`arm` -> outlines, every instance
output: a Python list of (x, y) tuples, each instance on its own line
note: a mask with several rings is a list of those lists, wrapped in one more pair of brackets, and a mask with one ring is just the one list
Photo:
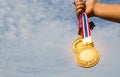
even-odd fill
[(94, 16), (95, 16), (108, 20), (116, 22), (119, 22), (120, 24), (120, 4), (104, 4), (96, 2), (94, 8)]
[(100, 3), (95, 0), (87, 0), (87, 2), (85, 3), (83, 3), (83, 0), (76, 0), (76, 14), (78, 15), (83, 12), (84, 9), (86, 13), (87, 13), (88, 17), (93, 17), (94, 16), (102, 18), (108, 20), (116, 22), (119, 22), (120, 24), (120, 4), (106, 4)]

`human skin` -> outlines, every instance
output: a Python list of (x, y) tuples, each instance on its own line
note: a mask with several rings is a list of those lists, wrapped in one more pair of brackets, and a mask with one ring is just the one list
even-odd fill
[(88, 16), (89, 17), (95, 17), (93, 16), (97, 17), (101, 17), (100, 18), (112, 21), (120, 23), (120, 4), (106, 4), (98, 2), (95, 0), (87, 0), (87, 1), (85, 4), (83, 0), (76, 0), (75, 4), (76, 6), (76, 11), (77, 17), (80, 13), (81, 14), (84, 10)]

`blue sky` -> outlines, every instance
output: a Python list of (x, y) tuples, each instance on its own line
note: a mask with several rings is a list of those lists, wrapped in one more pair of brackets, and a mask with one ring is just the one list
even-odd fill
[[(99, 51), (101, 55), (101, 59), (98, 65), (92, 68), (87, 69), (79, 67), (76, 63), (74, 59), (74, 55), (72, 51), (72, 45), (73, 41), (79, 37), (77, 34), (77, 19), (75, 13), (75, 8), (72, 4), (73, 0), (0, 0), (0, 77), (74, 77), (108, 77), (119, 77), (120, 75), (119, 71), (120, 71), (119, 65), (120, 65), (119, 57), (120, 51), (119, 53), (120, 47), (120, 24), (103, 20), (98, 18), (90, 18), (95, 22), (96, 26), (95, 28), (92, 32), (92, 37), (94, 41), (95, 45), (95, 46)], [(120, 3), (120, 0), (99, 0), (100, 2), (107, 3)]]

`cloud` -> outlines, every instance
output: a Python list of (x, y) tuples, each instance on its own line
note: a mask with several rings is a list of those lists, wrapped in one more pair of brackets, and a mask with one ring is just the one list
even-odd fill
[[(85, 76), (100, 77), (104, 76), (108, 77), (119, 76), (119, 71), (118, 66), (120, 62), (119, 61), (119, 51), (118, 53), (119, 47), (119, 33), (120, 29), (117, 23), (108, 22), (103, 20), (97, 19), (93, 19), (96, 23), (96, 27), (93, 32), (93, 38), (96, 48), (100, 51), (101, 55), (101, 60), (99, 64), (95, 67), (90, 69), (84, 69), (76, 65), (75, 61), (74, 60), (74, 55), (71, 48), (72, 44), (73, 41), (78, 37), (77, 34), (77, 21), (75, 13), (74, 5), (72, 3), (73, 0), (66, 1), (56, 0), (1, 0), (0, 3), (0, 66), (0, 76), (3, 77), (27, 77), (25, 76), (34, 77), (56, 77), (63, 76), (61, 77)], [(114, 70), (115, 72), (111, 71)], [(100, 22), (105, 22), (103, 23)], [(114, 51), (115, 53), (112, 52)]]

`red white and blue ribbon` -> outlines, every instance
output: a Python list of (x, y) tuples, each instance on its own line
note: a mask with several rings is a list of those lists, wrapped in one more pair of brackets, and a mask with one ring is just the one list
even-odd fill
[(79, 32), (80, 30), (83, 38), (90, 37), (91, 37), (90, 25), (88, 19), (88, 18), (85, 12), (83, 12), (79, 17), (79, 23), (78, 24)]
[(85, 12), (84, 12), (79, 16), (79, 20), (78, 27), (80, 32), (78, 32), (82, 35), (83, 41), (84, 44), (89, 43), (93, 42), (92, 41), (91, 36), (90, 25), (88, 19), (88, 18)]

